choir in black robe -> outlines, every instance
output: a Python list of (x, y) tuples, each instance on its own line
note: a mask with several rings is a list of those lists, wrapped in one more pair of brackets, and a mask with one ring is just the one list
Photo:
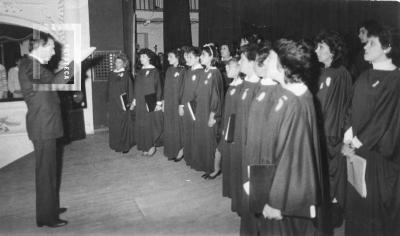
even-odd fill
[(345, 126), (345, 116), (351, 101), (352, 91), (352, 79), (350, 73), (342, 66), (335, 68), (326, 68), (322, 69), (319, 79), (319, 90), (317, 93), (317, 100), (316, 104), (319, 117), (320, 136), (322, 148), (322, 154), (329, 163), (329, 182), (331, 199), (336, 198), (343, 207), (344, 191), (343, 187), (347, 181), (343, 176), (343, 173), (347, 171), (346, 166), (346, 161), (341, 153), (342, 142)]
[[(248, 177), (247, 168), (251, 160), (262, 160), (264, 152), (265, 144), (271, 137), (268, 129), (265, 125), (272, 106), (274, 104), (277, 93), (278, 84), (270, 79), (265, 78), (260, 81), (260, 86), (256, 95), (250, 105), (247, 135), (247, 140), (244, 154), (242, 162), (242, 183), (249, 181)], [(254, 213), (249, 212), (249, 198), (247, 194), (243, 194), (243, 211), (241, 215), (240, 232), (241, 235), (255, 235), (257, 231), (256, 226), (257, 220), (254, 215)]]
[[(192, 153), (190, 166), (195, 170), (202, 171), (209, 173), (213, 172), (214, 168), (214, 157), (217, 145), (217, 138), (221, 116), (222, 105), (223, 87), (223, 83), (221, 75), (217, 68), (209, 68), (209, 70), (204, 72), (200, 79), (197, 87), (195, 91), (195, 100), (197, 103), (196, 114), (195, 112), (196, 120), (194, 123), (194, 137), (192, 145)], [(217, 121), (212, 127), (207, 126), (211, 112), (215, 113), (214, 119)]]
[(134, 97), (136, 101), (136, 105), (135, 109), (136, 113), (135, 128), (135, 133), (137, 148), (142, 151), (146, 152), (155, 145), (161, 134), (161, 130), (156, 125), (160, 115), (161, 111), (148, 112), (147, 107), (146, 109), (145, 95), (156, 93), (157, 97), (157, 102), (161, 102), (162, 98), (162, 92), (159, 76), (159, 71), (155, 68), (150, 68), (146, 69), (141, 69), (137, 74), (135, 80), (134, 93)]
[(355, 85), (351, 109), (351, 117), (349, 126), (352, 127), (353, 133), (363, 145), (356, 150), (356, 154), (366, 159), (367, 163), (365, 180), (367, 189), (367, 194), (366, 198), (362, 198), (355, 190), (351, 184), (347, 183), (347, 193), (345, 214), (346, 220), (346, 235), (400, 235), (400, 144), (400, 70), (391, 71), (375, 70), (371, 69), (363, 73), (358, 79)]
[(204, 71), (200, 64), (194, 71), (190, 68), (186, 71), (180, 92), (180, 105), (184, 106), (183, 126), (184, 130), (183, 142), (184, 150), (184, 158), (187, 165), (190, 165), (192, 156), (192, 145), (194, 137), (194, 122), (189, 112), (187, 104), (190, 101), (194, 99), (195, 95), (195, 91), (197, 87), (201, 77), (203, 75)]
[[(242, 178), (242, 162), (247, 133), (248, 117), (249, 113), (250, 105), (256, 93), (259, 86), (258, 82), (250, 82), (245, 80), (240, 94), (238, 100), (237, 106), (234, 136), (234, 140), (232, 145), (231, 160), (231, 172), (231, 184), (232, 202), (231, 209), (241, 215), (242, 209), (241, 203), (243, 195)], [(251, 80), (255, 81), (255, 79)]]
[[(250, 156), (249, 164), (275, 164), (275, 173), (272, 182), (268, 199), (268, 204), (273, 208), (288, 212), (304, 208), (308, 209), (312, 205), (318, 205), (320, 196), (319, 191), (321, 181), (320, 154), (317, 125), (312, 95), (303, 84), (297, 84), (296, 94), (280, 86), (276, 86), (276, 93), (275, 100), (270, 111), (257, 127), (263, 127), (264, 141), (259, 154)], [(259, 219), (258, 230), (259, 235), (314, 235), (316, 229), (310, 219), (289, 217), (284, 216), (282, 220), (270, 220), (262, 218)], [(250, 123), (260, 122), (259, 118), (252, 113)]]
[(179, 116), (178, 108), (179, 104), (179, 92), (183, 82), (185, 70), (184, 67), (179, 66), (177, 67), (169, 67), (166, 73), (166, 76), (164, 90), (164, 155), (169, 159), (176, 158), (179, 151), (183, 146), (183, 122), (182, 117)]
[(225, 96), (224, 109), (223, 114), (223, 118), (221, 124), (222, 130), (222, 136), (219, 142), (218, 149), (221, 154), (222, 162), (221, 166), (223, 175), (222, 177), (223, 181), (223, 196), (227, 197), (231, 197), (230, 180), (230, 163), (232, 144), (225, 141), (224, 136), (227, 130), (227, 126), (228, 120), (231, 114), (236, 114), (237, 103), (241, 90), (243, 83), (242, 79), (241, 81), (237, 84), (233, 82), (230, 85)]
[(128, 99), (131, 103), (133, 99), (133, 88), (130, 73), (124, 70), (119, 72), (110, 72), (108, 80), (107, 93), (107, 97), (109, 117), (108, 121), (109, 131), (109, 144), (110, 148), (118, 152), (128, 151), (135, 143), (134, 130), (134, 126), (131, 114), (132, 112), (128, 108), (124, 112), (122, 105), (120, 97), (121, 94), (124, 93), (128, 94)]

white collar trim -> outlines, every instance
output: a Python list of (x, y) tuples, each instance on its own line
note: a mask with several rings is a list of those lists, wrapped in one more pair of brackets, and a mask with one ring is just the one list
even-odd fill
[(296, 83), (292, 84), (288, 84), (284, 86), (285, 88), (293, 93), (297, 96), (300, 96), (304, 94), (307, 90), (308, 89), (306, 85), (302, 83)]
[(373, 69), (378, 70), (391, 71), (396, 69), (396, 68), (395, 64), (394, 66), (391, 59), (387, 59), (389, 60), (385, 60), (381, 62), (377, 62), (372, 64), (373, 68)]
[(116, 69), (115, 68), (113, 72), (117, 73), (124, 72), (125, 72), (125, 68), (122, 68), (118, 70)]
[(246, 76), (245, 80), (252, 83), (256, 83), (259, 82), (260, 79), (257, 75), (253, 74), (255, 75), (250, 76), (252, 77)]
[(200, 69), (204, 68), (200, 65), (202, 64), (198, 64), (194, 65), (191, 69), (192, 70)]
[(150, 65), (142, 67), (142, 69), (151, 69), (156, 68), (154, 66), (150, 64)]
[(233, 80), (229, 85), (230, 86), (237, 86), (243, 83), (243, 80), (239, 78), (237, 78)]
[(271, 86), (272, 85), (277, 85), (277, 82), (269, 78), (264, 78), (260, 80), (261, 85)]

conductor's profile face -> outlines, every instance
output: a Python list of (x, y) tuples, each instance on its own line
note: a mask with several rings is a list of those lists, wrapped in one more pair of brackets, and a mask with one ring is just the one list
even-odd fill
[(41, 44), (38, 48), (39, 53), (40, 57), (43, 61), (45, 63), (47, 63), (51, 59), (54, 54), (55, 56), (55, 44), (53, 39), (48, 39), (47, 43), (45, 44)]

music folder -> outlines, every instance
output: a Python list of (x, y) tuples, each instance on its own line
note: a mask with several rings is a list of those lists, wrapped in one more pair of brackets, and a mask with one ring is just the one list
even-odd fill
[(256, 214), (262, 213), (264, 207), (267, 202), (268, 204), (268, 199), (270, 190), (274, 176), (275, 172), (275, 165), (271, 164), (258, 164), (256, 165), (250, 165), (249, 170), (249, 183), (250, 181), (249, 190), (249, 197), (250, 211)]
[(234, 140), (234, 135), (235, 123), (235, 119), (236, 115), (235, 114), (231, 114), (228, 119), (228, 122), (226, 128), (225, 136), (224, 138), (226, 143), (232, 143)]
[(153, 93), (145, 95), (145, 99), (146, 107), (148, 112), (153, 112), (155, 110), (157, 103), (157, 98), (156, 93)]
[[(271, 187), (274, 178), (276, 167), (274, 164), (260, 164), (256, 165), (249, 165), (249, 202), (250, 212), (254, 213), (258, 217), (262, 216), (262, 213), (265, 205), (268, 204), (268, 200)], [(308, 218), (316, 218), (316, 209), (314, 205), (306, 205), (298, 208), (292, 209), (281, 210), (281, 214), (285, 217)]]
[(196, 111), (197, 102), (194, 100), (192, 100), (187, 103), (188, 107), (188, 109), (193, 120), (194, 122), (196, 119), (196, 115), (195, 117)]
[(359, 156), (355, 155), (351, 155), (346, 157), (347, 159), (347, 178), (348, 182), (352, 185), (361, 196), (361, 197), (366, 198), (367, 194), (367, 191), (365, 179), (367, 161), (363, 158)]
[(123, 110), (126, 111), (129, 106), (128, 96), (127, 93), (123, 92), (125, 93), (120, 94), (120, 98), (121, 104)]

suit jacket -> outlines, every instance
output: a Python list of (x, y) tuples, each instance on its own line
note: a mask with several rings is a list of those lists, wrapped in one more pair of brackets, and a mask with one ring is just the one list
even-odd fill
[(59, 97), (57, 91), (39, 91), (34, 89), (36, 83), (37, 84), (66, 83), (63, 73), (58, 73), (56, 74), (45, 68), (40, 62), (33, 58), (28, 56), (21, 60), (19, 68), (19, 81), (21, 86), (21, 90), (28, 109), (26, 117), (26, 122), (28, 137), (32, 140), (41, 140), (58, 138), (63, 136), (63, 129)]

